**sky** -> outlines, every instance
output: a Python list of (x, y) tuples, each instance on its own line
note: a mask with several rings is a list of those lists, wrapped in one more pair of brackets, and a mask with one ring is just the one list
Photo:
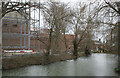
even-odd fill
[[(74, 0), (71, 1), (69, 0), (63, 2), (66, 3), (66, 4), (69, 3), (69, 6), (73, 7), (73, 6), (75, 7), (77, 2), (78, 3), (78, 1), (77, 0), (74, 1)], [(100, 34), (100, 32), (96, 32), (94, 34), (95, 35), (95, 40), (98, 40), (101, 39), (103, 41), (103, 38), (102, 38), (103, 36)], [(43, 28), (44, 27), (44, 23), (43, 23), (43, 16), (42, 16), (42, 13), (40, 12), (40, 28)], [(39, 17), (37, 14), (39, 13), (39, 10), (35, 12), (35, 17), (36, 19), (39, 19), (38, 17)], [(34, 11), (32, 11), (32, 13), (31, 13), (31, 17), (33, 17), (34, 18)], [(66, 34), (74, 34), (74, 32), (70, 30), (69, 33)], [(84, 2), (86, 4), (90, 2), (88, 2), (85, 0), (84, 1), (82, 0), (81, 2)], [(41, 0), (41, 2), (45, 2), (45, 0), (43, 1)], [(38, 25), (38, 23), (36, 25)], [(88, 13), (88, 14), (90, 14)], [(69, 2), (70, 2), (70, 3)]]
[[(21, 2), (19, 1), (26, 2), (24, 1), (29, 2), (27, 1), (36, 2), (40, 2), (38, 1), (42, 2), (46, 2), (50, 1), (55, 2), (66, 2), (64, 3), (73, 2), (89, 2), (87, 1), (91, 2), (95, 2), (94, 1), (98, 2), (102, 2), (104, 0), (0, 0), (3, 1), (14, 1)], [(116, 2), (120, 1), (120, 0), (105, 0), (111, 2)]]
[[(76, 5), (75, 4), (79, 2), (83, 2), (87, 4), (87, 3), (96, 1), (97, 2), (101, 3), (105, 0), (9, 0), (10, 1), (18, 1), (16, 2), (21, 1), (23, 2), (27, 1), (25, 2), (29, 1), (34, 2), (40, 2), (38, 1), (42, 2), (46, 2), (50, 1), (57, 2), (63, 2), (67, 4), (67, 3), (71, 3), (68, 5), (72, 7)], [(39, 10), (35, 11), (35, 17), (34, 15), (34, 11), (31, 12), (31, 16), (32, 18), (36, 17), (34, 18), (39, 19), (39, 14), (38, 16), (39, 11), (37, 11)], [(101, 38), (102, 38), (103, 35), (100, 34), (102, 33), (96, 32), (95, 31), (95, 35), (97, 40)], [(40, 14), (40, 27), (42, 28), (44, 25), (43, 21), (43, 17), (41, 13)], [(109, 0), (109, 1), (113, 1), (111, 2), (116, 1), (120, 1), (118, 0)], [(70, 33), (73, 34), (72, 30)], [(35, 25), (38, 26), (38, 23)], [(101, 30), (103, 29), (102, 27)], [(108, 0), (106, 0), (107, 2)], [(6, 1), (7, 1), (7, 0), (6, 0)]]

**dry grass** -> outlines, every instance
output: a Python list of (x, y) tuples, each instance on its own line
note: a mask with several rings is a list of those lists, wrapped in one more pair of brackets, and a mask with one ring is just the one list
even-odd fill
[[(44, 56), (46, 55), (29, 55), (28, 57), (28, 55), (16, 57), (6, 58), (2, 59), (2, 68), (5, 69), (10, 69), (17, 68), (25, 66), (34, 65), (42, 65), (49, 64), (55, 62), (63, 61), (73, 59), (75, 58), (71, 55), (66, 53), (62, 53), (58, 55), (49, 55), (48, 57)], [(79, 56), (77, 57), (84, 56), (84, 54), (79, 54)], [(47, 60), (45, 59), (47, 58)]]

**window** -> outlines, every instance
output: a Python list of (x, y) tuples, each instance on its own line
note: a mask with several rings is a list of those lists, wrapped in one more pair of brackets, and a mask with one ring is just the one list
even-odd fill
[(14, 24), (13, 27), (17, 27), (17, 24)]
[(4, 27), (8, 26), (6, 25), (8, 24), (3, 24)]

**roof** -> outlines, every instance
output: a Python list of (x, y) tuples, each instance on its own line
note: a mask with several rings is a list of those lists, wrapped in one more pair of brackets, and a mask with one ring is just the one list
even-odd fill
[(7, 13), (3, 18), (3, 19), (12, 20), (24, 21), (27, 20), (23, 17), (25, 16), (23, 16), (17, 12), (15, 11), (13, 12)]

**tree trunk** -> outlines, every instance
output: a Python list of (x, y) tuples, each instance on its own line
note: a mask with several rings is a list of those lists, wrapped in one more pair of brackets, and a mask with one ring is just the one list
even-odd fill
[[(2, 57), (2, 15), (0, 15), (0, 57)], [(2, 59), (0, 59), (0, 70), (2, 70)], [(2, 6), (1, 5), (3, 4), (0, 3), (1, 4), (0, 7), (0, 14), (2, 14)]]
[(77, 57), (78, 53), (78, 46), (76, 38), (73, 42), (74, 48), (74, 50), (73, 55)]
[(120, 2), (116, 2), (118, 10), (117, 14), (118, 13), (119, 14), (118, 19), (118, 68), (120, 68)]
[(66, 50), (65, 51), (65, 52), (69, 51), (67, 49), (68, 48), (66, 40), (65, 32), (64, 31), (64, 36), (65, 44)]
[(47, 53), (45, 53), (44, 60), (45, 58), (44, 63), (45, 64), (49, 64), (49, 56), (51, 47), (52, 37), (52, 28), (50, 29), (49, 40), (47, 48)]
[(52, 37), (52, 27), (50, 30), (49, 39), (49, 43), (48, 41), (49, 44), (47, 48), (47, 53), (49, 56), (51, 47)]
[(118, 24), (118, 66), (120, 69), (120, 21)]
[(59, 47), (59, 35), (56, 35), (55, 45), (54, 49), (55, 47), (55, 53), (58, 53), (59, 50), (60, 52)]

